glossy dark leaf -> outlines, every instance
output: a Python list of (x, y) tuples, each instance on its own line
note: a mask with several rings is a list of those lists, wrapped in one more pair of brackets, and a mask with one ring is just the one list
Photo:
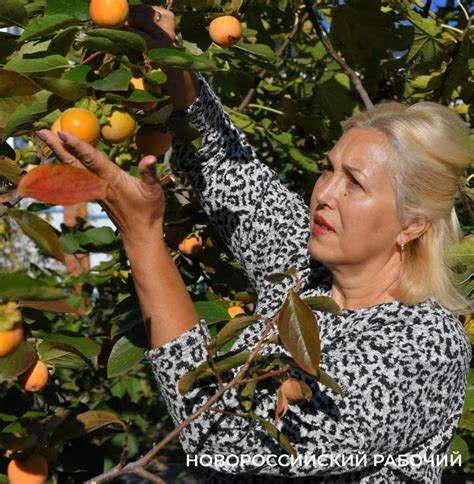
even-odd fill
[(0, 298), (17, 299), (41, 299), (39, 300), (63, 299), (66, 295), (64, 290), (51, 285), (40, 279), (34, 279), (23, 272), (19, 271), (18, 272), (0, 273)]
[(115, 343), (110, 354), (107, 365), (107, 374), (108, 378), (113, 378), (124, 374), (131, 370), (131, 369), (143, 359), (145, 348), (145, 341), (138, 342), (127, 335), (124, 335)]
[(326, 296), (312, 296), (301, 299), (306, 303), (311, 306), (312, 309), (324, 312), (328, 312), (334, 314), (339, 315), (342, 313), (341, 309), (337, 303), (330, 297)]
[(204, 56), (194, 56), (186, 52), (175, 49), (163, 48), (153, 49), (148, 53), (150, 59), (153, 61), (166, 66), (189, 70), (209, 71), (210, 70), (219, 70), (215, 63)]
[(74, 19), (67, 15), (61, 14), (55, 14), (37, 18), (31, 22), (22, 34), (19, 40), (22, 42), (28, 41), (49, 35), (69, 26), (80, 23), (78, 20)]
[(259, 320), (261, 316), (255, 315), (250, 316), (240, 316), (232, 319), (221, 329), (217, 335), (213, 340), (210, 345), (210, 349), (213, 351), (217, 351), (224, 345), (238, 335), (248, 326), (254, 322)]
[(143, 37), (137, 33), (124, 31), (120, 30), (100, 28), (98, 29), (88, 30), (87, 35), (94, 37), (100, 37), (108, 39), (112, 41), (118, 45), (135, 50), (142, 53), (146, 52), (146, 43)]
[(11, 208), (6, 213), (16, 221), (25, 234), (29, 237), (48, 255), (64, 263), (65, 261), (65, 257), (58, 237), (54, 229), (44, 220), (33, 212)]
[[(188, 392), (196, 381), (214, 374), (212, 369), (207, 360), (201, 363), (193, 370), (183, 375), (178, 382), (178, 390), (183, 395)], [(247, 360), (250, 354), (250, 350), (243, 350), (234, 352), (215, 358), (216, 368), (222, 373), (236, 367), (243, 365)]]
[(33, 343), (25, 341), (12, 353), (5, 357), (1, 358), (0, 371), (0, 381), (12, 379), (23, 373), (36, 361), (37, 357)]
[(276, 441), (278, 445), (291, 455), (296, 457), (297, 453), (287, 437), (276, 427), (272, 423), (257, 415), (253, 413), (250, 413), (251, 417), (256, 420), (259, 421), (269, 436)]
[(125, 430), (126, 426), (116, 415), (111, 412), (100, 410), (91, 410), (81, 413), (71, 413), (55, 430), (50, 437), (50, 441), (56, 445), (59, 443), (81, 436), (107, 426), (114, 425), (118, 425)]
[(319, 333), (317, 321), (310, 307), (300, 299), (293, 289), (290, 289), (281, 310), (278, 320), (278, 329), (281, 341), (299, 366), (312, 375), (316, 375), (319, 367), (320, 357), (320, 346)]

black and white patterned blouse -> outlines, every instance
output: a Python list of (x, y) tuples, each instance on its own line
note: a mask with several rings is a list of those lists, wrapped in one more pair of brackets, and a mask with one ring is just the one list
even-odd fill
[[(394, 301), (356, 310), (345, 309), (340, 316), (314, 311), (319, 323), (322, 352), (321, 367), (347, 391), (344, 398), (294, 369), (294, 375), (312, 387), (312, 399), (300, 405), (292, 405), (277, 426), (291, 441), (298, 454), (306, 459), (290, 463), (282, 449), (269, 437), (257, 421), (206, 411), (179, 435), (186, 454), (202, 457), (207, 482), (285, 482), (290, 478), (312, 482), (339, 483), (386, 483), (413, 482), (431, 484), (440, 482), (447, 452), (461, 414), (472, 347), (459, 320), (432, 299), (413, 306)], [(200, 77), (200, 97), (180, 116), (185, 116), (197, 126), (203, 137), (202, 148), (196, 153), (176, 141), (174, 145), (182, 170), (187, 174), (207, 213), (245, 269), (258, 294), (256, 312), (266, 318), (273, 316), (280, 307), (292, 282), (273, 284), (265, 280), (266, 275), (295, 266), (302, 281), (300, 296), (331, 295), (331, 276), (323, 265), (309, 257), (307, 246), (309, 235), (309, 210), (300, 196), (289, 191), (270, 168), (257, 159), (251, 147), (243, 141), (204, 78)], [(216, 392), (216, 385), (209, 380), (196, 386), (183, 397), (177, 390), (177, 380), (206, 358), (199, 327), (195, 327), (160, 347), (148, 351), (147, 355), (172, 419), (176, 425), (207, 401)], [(254, 412), (274, 423), (277, 383), (271, 379), (257, 389)], [(260, 321), (245, 329), (232, 349), (253, 347), (263, 330), (264, 322)], [(242, 411), (232, 388), (215, 407), (238, 412)], [(282, 349), (270, 344), (267, 351)]]

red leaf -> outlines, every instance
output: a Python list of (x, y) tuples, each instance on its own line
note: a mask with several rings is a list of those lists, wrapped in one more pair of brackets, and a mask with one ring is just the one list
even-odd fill
[(49, 204), (69, 205), (79, 203), (84, 201), (105, 198), (106, 190), (106, 182), (94, 174), (87, 170), (64, 164), (57, 165), (43, 164), (33, 169), (21, 178), (17, 190), (20, 195), (27, 197), (31, 197)]

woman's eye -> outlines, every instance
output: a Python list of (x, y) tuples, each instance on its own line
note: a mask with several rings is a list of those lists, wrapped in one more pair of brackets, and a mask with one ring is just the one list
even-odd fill
[(357, 186), (361, 186), (359, 182), (352, 176), (349, 176), (350, 183), (353, 185)]

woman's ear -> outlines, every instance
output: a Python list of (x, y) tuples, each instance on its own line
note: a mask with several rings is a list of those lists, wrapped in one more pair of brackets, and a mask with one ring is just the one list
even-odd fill
[(419, 218), (407, 223), (400, 233), (398, 242), (399, 244), (403, 243), (405, 245), (423, 235), (429, 228), (431, 224), (429, 220), (422, 218)]

